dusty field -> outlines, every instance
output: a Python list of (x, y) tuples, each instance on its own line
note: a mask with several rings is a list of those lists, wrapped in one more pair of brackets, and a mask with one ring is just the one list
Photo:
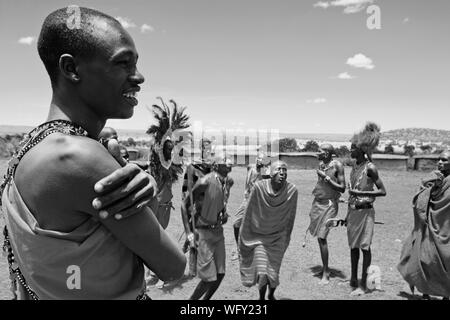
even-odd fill
[[(330, 265), (333, 273), (330, 284), (326, 286), (318, 286), (319, 278), (315, 275), (320, 271), (321, 261), (317, 242), (314, 238), (308, 237), (306, 248), (302, 247), (303, 238), (309, 222), (308, 214), (312, 200), (311, 191), (316, 181), (316, 173), (312, 170), (288, 170), (288, 179), (297, 186), (299, 193), (298, 210), (290, 245), (285, 255), (281, 268), (280, 285), (276, 292), (277, 298), (298, 300), (317, 299), (373, 299), (377, 300), (416, 299), (418, 296), (411, 296), (396, 268), (403, 241), (412, 227), (412, 218), (411, 199), (420, 179), (427, 174), (418, 172), (404, 172), (382, 171), (380, 174), (386, 185), (388, 197), (376, 200), (376, 221), (383, 223), (376, 225), (372, 248), (373, 255), (372, 264), (378, 265), (382, 271), (382, 291), (375, 291), (360, 297), (349, 297), (350, 289), (348, 281), (350, 273), (350, 260), (345, 227), (339, 227), (332, 230), (329, 235)], [(236, 248), (233, 235), (231, 220), (225, 227), (225, 233), (227, 256), (227, 271), (223, 282), (213, 299), (257, 299), (257, 288), (244, 288), (240, 282), (238, 261), (231, 261), (231, 254)], [(153, 299), (187, 299), (199, 281), (195, 279), (185, 279), (161, 289), (149, 287), (148, 292)], [(245, 174), (245, 168), (234, 168), (231, 175), (235, 181), (231, 194), (228, 211), (233, 215), (242, 200)], [(174, 190), (175, 210), (172, 214), (168, 231), (177, 241), (181, 237), (182, 231), (181, 217), (179, 212), (180, 202), (180, 185), (175, 185)], [(10, 298), (9, 287), (9, 280), (5, 258), (0, 260), (0, 299)], [(346, 204), (340, 204), (338, 217), (345, 218)], [(7, 161), (0, 160), (0, 174), (3, 176)], [(351, 168), (346, 168), (347, 179)]]

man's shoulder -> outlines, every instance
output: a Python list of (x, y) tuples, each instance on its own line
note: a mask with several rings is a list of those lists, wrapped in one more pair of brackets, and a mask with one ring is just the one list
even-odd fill
[[(120, 166), (102, 145), (94, 140), (85, 137), (64, 135), (59, 133), (53, 133), (30, 150), (24, 157), (18, 167), (15, 178), (18, 187), (24, 197), (30, 201), (32, 207), (41, 212), (48, 211), (48, 216), (57, 212), (73, 212), (78, 211), (91, 212), (90, 203), (95, 195), (94, 190), (94, 183), (107, 175)], [(52, 206), (48, 207), (50, 202)]]
[(337, 168), (342, 168), (344, 167), (342, 162), (338, 159), (334, 159), (331, 161), (333, 166)]
[(253, 186), (255, 187), (253, 188), (258, 187), (265, 187), (263, 186), (267, 185), (267, 181), (271, 181), (267, 179), (263, 179), (255, 181)]
[[(30, 165), (55, 167), (64, 166), (69, 163), (75, 166), (72, 168), (76, 168), (77, 164), (87, 166), (96, 162), (112, 157), (100, 143), (90, 138), (78, 136), (72, 136), (59, 133), (56, 133), (49, 136), (30, 151)], [(72, 167), (68, 167), (67, 169), (71, 169)]]
[(377, 172), (377, 168), (375, 164), (373, 162), (369, 162), (367, 165), (367, 169), (370, 173), (370, 171), (375, 172)]
[(84, 179), (87, 181), (105, 176), (120, 166), (100, 143), (90, 138), (78, 136), (72, 136), (59, 133), (54, 133), (32, 148), (23, 158), (16, 173), (24, 179), (28, 180), (32, 177), (41, 180), (50, 180), (63, 185), (75, 182), (77, 178)]

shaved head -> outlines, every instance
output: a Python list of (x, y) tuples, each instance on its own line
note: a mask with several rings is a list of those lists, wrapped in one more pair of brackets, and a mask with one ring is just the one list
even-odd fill
[(270, 165), (270, 175), (272, 176), (276, 174), (280, 169), (286, 169), (287, 171), (287, 166), (286, 162), (279, 160), (276, 161)]
[(116, 130), (110, 127), (104, 127), (102, 131), (100, 132), (99, 137), (105, 139), (105, 140), (113, 138), (114, 139), (118, 139), (118, 135)]
[(80, 21), (79, 28), (70, 27), (68, 23), (74, 14), (66, 8), (59, 9), (49, 14), (44, 21), (42, 26), (37, 45), (39, 55), (50, 77), (53, 86), (57, 84), (59, 61), (62, 54), (69, 54), (76, 58), (89, 58), (106, 48), (103, 38), (104, 33), (109, 29), (114, 28), (120, 29), (124, 31), (120, 23), (112, 17), (96, 10), (82, 7), (79, 7), (80, 11)]

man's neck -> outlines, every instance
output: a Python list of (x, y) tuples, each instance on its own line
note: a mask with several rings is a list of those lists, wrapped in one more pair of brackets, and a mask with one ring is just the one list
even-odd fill
[(323, 164), (328, 165), (332, 160), (332, 158), (326, 158), (322, 160)]
[(271, 185), (274, 192), (278, 192), (283, 187), (283, 183), (278, 183), (273, 180), (271, 180)]
[(48, 115), (47, 121), (56, 120), (67, 120), (77, 124), (87, 131), (90, 137), (97, 139), (106, 122), (106, 120), (99, 119), (97, 115), (91, 111), (88, 107), (81, 103), (77, 99), (67, 96), (62, 99), (62, 95), (54, 92), (52, 98)]
[(220, 181), (223, 183), (226, 177), (222, 175), (218, 172), (217, 171), (215, 172)]
[(358, 164), (358, 165), (366, 161), (366, 160), (365, 156), (360, 157), (356, 158), (356, 164)]

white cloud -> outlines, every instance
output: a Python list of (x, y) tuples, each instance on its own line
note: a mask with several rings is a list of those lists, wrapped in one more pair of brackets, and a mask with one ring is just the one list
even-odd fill
[(141, 33), (152, 32), (156, 31), (155, 30), (154, 27), (153, 27), (150, 25), (144, 23), (140, 28)]
[(316, 104), (325, 103), (327, 100), (324, 98), (316, 98), (314, 99), (310, 99), (306, 100), (307, 103), (311, 103)]
[(324, 2), (320, 1), (316, 3), (312, 6), (315, 7), (319, 7), (325, 9), (326, 9), (331, 5), (327, 2)]
[(351, 75), (347, 72), (344, 72), (340, 73), (337, 77), (338, 79), (347, 80), (353, 79), (357, 77)]
[(26, 45), (30, 45), (34, 43), (36, 39), (35, 37), (29, 36), (27, 37), (23, 37), (18, 40), (18, 43), (21, 44)]
[(344, 7), (344, 11), (343, 12), (347, 14), (356, 13), (361, 11), (365, 9), (368, 5), (372, 3), (376, 0), (333, 0), (335, 1), (326, 2), (320, 1), (314, 4), (313, 6), (315, 7), (319, 7), (325, 9), (326, 9), (331, 6), (336, 7)]
[(407, 17), (403, 20), (403, 24), (405, 24), (409, 22), (410, 21), (409, 17)]
[(114, 18), (117, 20), (118, 20), (125, 29), (134, 28), (136, 27), (136, 24), (131, 21), (131, 19), (125, 17), (121, 17), (119, 16)]
[(361, 53), (359, 53), (354, 55), (354, 56), (347, 59), (347, 64), (356, 68), (363, 68), (369, 70), (371, 70), (375, 68), (375, 67), (372, 60), (368, 57)]

